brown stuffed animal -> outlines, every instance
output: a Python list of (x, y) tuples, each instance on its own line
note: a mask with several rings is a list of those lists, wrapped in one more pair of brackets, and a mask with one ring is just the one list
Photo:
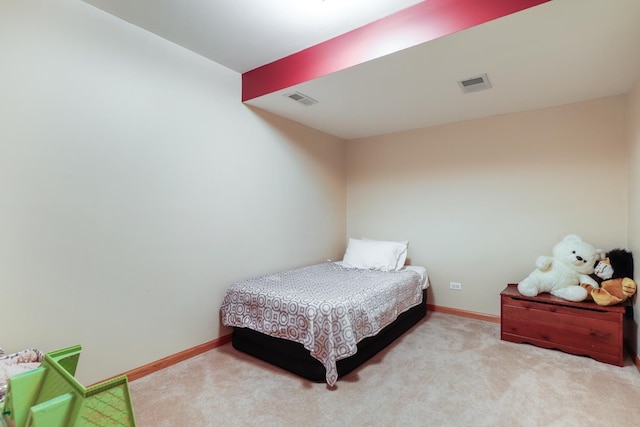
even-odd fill
[(587, 291), (591, 299), (597, 304), (601, 306), (608, 306), (618, 304), (625, 301), (630, 297), (636, 293), (637, 286), (633, 279), (633, 258), (630, 252), (620, 249), (615, 249), (606, 254), (606, 258), (596, 263), (594, 276), (592, 276), (596, 281), (600, 283), (600, 288), (596, 288), (588, 284), (581, 284)]

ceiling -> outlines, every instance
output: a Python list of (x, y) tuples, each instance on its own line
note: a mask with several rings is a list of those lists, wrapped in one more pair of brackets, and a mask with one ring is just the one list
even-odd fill
[[(640, 0), (554, 0), (543, 4), (334, 72), (250, 99), (246, 103), (345, 139), (353, 139), (495, 115), (541, 108), (627, 93), (640, 76)], [(83, 0), (110, 13), (240, 73), (250, 71), (414, 6), (422, 0)], [(456, 81), (487, 73), (492, 88), (464, 95)], [(296, 90), (320, 102), (310, 106), (304, 106), (284, 96)]]

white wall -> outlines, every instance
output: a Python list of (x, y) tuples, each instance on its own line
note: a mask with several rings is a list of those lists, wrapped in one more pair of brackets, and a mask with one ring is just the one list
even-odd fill
[[(629, 210), (629, 245), (630, 249), (634, 255), (634, 274), (636, 282), (640, 284), (640, 78), (629, 94), (628, 114), (629, 132), (628, 136), (629, 140), (630, 153), (629, 158), (630, 169)], [(640, 358), (640, 348), (637, 346), (640, 341), (640, 330), (637, 328), (640, 323), (640, 307), (638, 291), (634, 297), (635, 302), (634, 307), (634, 324), (632, 330), (632, 347), (634, 348), (638, 358)]]
[[(499, 314), (499, 292), (509, 283), (517, 282), (533, 271), (536, 256), (550, 254), (552, 246), (566, 234), (577, 233), (597, 247), (607, 250), (627, 246), (628, 166), (625, 124), (626, 96), (619, 96), (594, 101), (386, 135), (349, 141), (347, 149), (347, 236), (410, 241), (409, 254), (413, 264), (427, 266), (431, 279), (430, 304), (495, 315)], [(449, 290), (450, 281), (463, 283), (463, 292)]]
[(244, 106), (240, 101), (241, 75), (77, 0), (1, 0), (0, 17), (0, 347), (10, 352), (32, 347), (49, 351), (76, 344), (84, 346), (77, 377), (87, 385), (230, 333), (219, 322), (219, 309), (225, 288), (238, 279), (340, 256), (345, 242), (345, 146), (341, 140)]

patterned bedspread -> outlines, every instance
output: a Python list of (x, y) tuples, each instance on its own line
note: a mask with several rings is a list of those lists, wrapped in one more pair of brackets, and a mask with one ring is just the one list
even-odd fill
[(230, 287), (224, 298), (221, 310), (223, 325), (249, 328), (268, 335), (301, 343), (318, 360), (326, 367), (326, 381), (331, 387), (337, 380), (336, 361), (356, 354), (358, 342), (366, 337), (373, 336), (396, 319), (398, 315), (421, 302), (422, 298), (422, 285), (420, 275), (414, 271), (406, 270), (386, 272), (345, 268), (330, 261), (275, 274), (258, 277), (239, 282)]

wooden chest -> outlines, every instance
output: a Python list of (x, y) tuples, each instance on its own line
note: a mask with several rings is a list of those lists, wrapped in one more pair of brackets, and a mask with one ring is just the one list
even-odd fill
[(570, 302), (546, 293), (533, 297), (527, 297), (520, 294), (515, 284), (509, 284), (501, 294), (501, 340), (519, 343), (528, 343), (541, 347), (558, 349), (572, 354), (589, 356), (598, 361), (620, 366), (624, 365), (624, 326), (625, 312), (629, 303), (606, 307), (602, 307), (592, 302)]

